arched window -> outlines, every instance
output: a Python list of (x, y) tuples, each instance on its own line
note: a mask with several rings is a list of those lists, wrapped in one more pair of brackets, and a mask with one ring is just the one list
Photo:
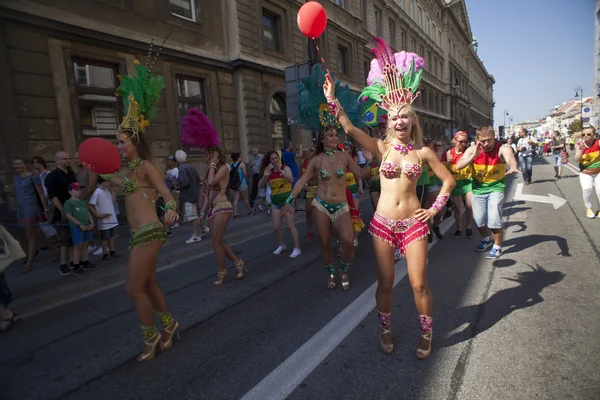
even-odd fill
[(275, 93), (271, 99), (269, 105), (269, 111), (271, 122), (271, 134), (273, 149), (275, 150), (279, 150), (283, 148), (283, 144), (285, 140), (290, 140), (286, 114), (286, 109), (285, 94), (281, 93)]

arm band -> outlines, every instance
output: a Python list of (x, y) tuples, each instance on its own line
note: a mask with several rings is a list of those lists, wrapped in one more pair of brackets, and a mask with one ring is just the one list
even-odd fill
[(290, 194), (286, 199), (286, 201), (285, 199), (286, 204), (291, 205), (293, 202), (294, 204), (295, 198)]
[(170, 200), (172, 201), (167, 202), (165, 206), (165, 210), (170, 210), (177, 211), (177, 202), (174, 200)]
[(431, 207), (435, 212), (437, 214), (439, 213), (447, 202), (449, 198), (449, 194), (442, 194), (440, 193)]

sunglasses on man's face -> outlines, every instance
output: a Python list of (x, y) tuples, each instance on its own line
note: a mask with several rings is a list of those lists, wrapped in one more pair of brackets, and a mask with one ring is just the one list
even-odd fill
[(586, 133), (582, 134), (582, 137), (590, 137), (594, 136), (593, 133)]

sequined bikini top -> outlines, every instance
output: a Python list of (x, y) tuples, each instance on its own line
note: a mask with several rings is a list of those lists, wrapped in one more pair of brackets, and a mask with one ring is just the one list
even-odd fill
[[(331, 172), (324, 168), (323, 167), (320, 171), (320, 177), (322, 181), (328, 181), (331, 177)], [(337, 166), (339, 167), (335, 170), (335, 174), (338, 179), (340, 179), (345, 178), (346, 172), (344, 168), (340, 166)]]
[(417, 150), (417, 155), (419, 158), (419, 163), (412, 164), (408, 163), (403, 164), (402, 166), (394, 163), (385, 161), (387, 158), (391, 150), (395, 146), (390, 146), (385, 156), (379, 169), (381, 174), (388, 179), (397, 179), (403, 176), (412, 181), (418, 180), (422, 173), (422, 162), (419, 156)]

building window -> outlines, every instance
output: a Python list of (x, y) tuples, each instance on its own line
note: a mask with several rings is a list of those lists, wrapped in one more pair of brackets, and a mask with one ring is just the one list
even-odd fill
[(382, 37), (381, 16), (381, 11), (379, 8), (375, 7), (375, 20), (376, 36), (381, 38)]
[(441, 42), (442, 40), (442, 34), (441, 30), (438, 29), (438, 44), (441, 48), (442, 44)]
[(416, 40), (413, 38), (411, 38), (411, 46), (409, 51), (411, 52), (415, 52), (416, 50)]
[(345, 0), (336, 0), (336, 4), (342, 8), (345, 8)]
[(409, 14), (410, 18), (414, 20), (414, 0), (408, 0), (409, 2)]
[(404, 9), (404, 1), (406, 0), (399, 0), (398, 3), (401, 9)]
[(435, 96), (435, 112), (439, 112), (439, 96), (437, 93)]
[(434, 76), (438, 77), (438, 61), (437, 57), (434, 57), (433, 66), (433, 72)]
[(197, 107), (205, 114), (207, 114), (206, 89), (206, 82), (204, 79), (189, 77), (177, 76), (178, 100), (179, 117), (184, 117), (189, 109)]
[(76, 91), (78, 96), (79, 118), (83, 136), (111, 136), (116, 135), (119, 123), (119, 110), (120, 104), (117, 97), (114, 95), (116, 87), (116, 79), (118, 72), (118, 66), (111, 64), (107, 64), (81, 60), (74, 60), (74, 74), (76, 87)]
[(423, 45), (419, 45), (419, 53), (418, 53), (421, 57), (425, 57), (425, 52), (424, 47)]
[(342, 45), (338, 45), (338, 67), (339, 73), (345, 75), (349, 75), (350, 73), (349, 67), (350, 67), (349, 51), (348, 48)]
[(431, 37), (431, 33), (430, 26), (431, 22), (429, 17), (427, 16), (425, 16), (425, 33), (429, 36)]
[(195, 22), (196, 20), (195, 4), (195, 0), (170, 0), (170, 9), (172, 14), (182, 18), (184, 18)]
[(406, 34), (404, 30), (401, 30), (401, 50), (406, 50)]
[(280, 33), (280, 17), (263, 9), (262, 19), (263, 29), (263, 47), (276, 51), (280, 51), (281, 47), (280, 40), (281, 40)]
[(429, 91), (428, 94), (428, 104), (427, 106), (429, 110), (432, 110), (433, 108), (433, 95), (431, 91)]
[(394, 23), (390, 18), (389, 23), (389, 39), (390, 45), (392, 48), (396, 48), (396, 34), (395, 25)]
[(364, 61), (364, 77), (365, 83), (367, 79), (370, 71), (370, 61)]
[(417, 20), (418, 26), (422, 28), (423, 28), (423, 13), (421, 7), (418, 7)]

